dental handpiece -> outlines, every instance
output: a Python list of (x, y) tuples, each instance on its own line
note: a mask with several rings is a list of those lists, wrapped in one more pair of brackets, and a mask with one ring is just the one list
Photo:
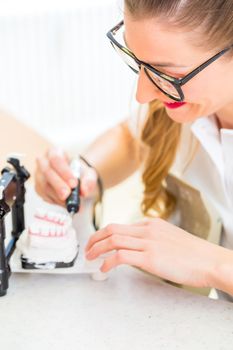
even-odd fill
[(80, 191), (81, 179), (80, 181), (81, 175), (81, 170), (80, 161), (77, 159), (73, 159), (70, 165), (71, 170), (73, 174), (76, 178), (78, 182), (77, 186), (73, 189), (72, 189), (71, 193), (67, 199), (66, 202), (66, 206), (67, 210), (72, 216), (78, 212), (80, 208)]

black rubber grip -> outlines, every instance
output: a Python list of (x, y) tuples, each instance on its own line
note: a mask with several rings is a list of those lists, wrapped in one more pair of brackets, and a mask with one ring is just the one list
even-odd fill
[(80, 180), (78, 180), (78, 186), (72, 190), (72, 191), (69, 197), (67, 198), (66, 203), (67, 211), (70, 213), (77, 213), (79, 211), (80, 207)]

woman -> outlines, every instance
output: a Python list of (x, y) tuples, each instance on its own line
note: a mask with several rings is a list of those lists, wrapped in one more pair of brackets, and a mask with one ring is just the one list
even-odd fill
[[(140, 104), (146, 104), (147, 108), (140, 126), (141, 143), (138, 141), (131, 121), (126, 121), (106, 133), (90, 146), (84, 156), (97, 170), (106, 189), (115, 185), (130, 175), (142, 164), (145, 189), (142, 207), (145, 214), (151, 214), (152, 208), (160, 218), (152, 219), (132, 225), (110, 225), (96, 232), (89, 241), (86, 248), (86, 258), (92, 260), (104, 253), (114, 251), (105, 260), (101, 270), (105, 272), (120, 264), (133, 265), (171, 281), (197, 287), (214, 287), (233, 296), (233, 215), (233, 183), (232, 179), (233, 163), (231, 154), (233, 150), (233, 94), (232, 90), (233, 72), (233, 4), (231, 0), (209, 0), (205, 1), (177, 0), (125, 0), (124, 22), (120, 23), (109, 32), (108, 36), (115, 49), (138, 76), (138, 81), (136, 98)], [(223, 223), (223, 247), (197, 237), (169, 223), (163, 219), (170, 215), (174, 207), (174, 199), (164, 182), (172, 166), (181, 158), (185, 149), (188, 151), (189, 159), (179, 176), (206, 195), (220, 213)], [(66, 158), (51, 151), (46, 156), (38, 160), (37, 183), (37, 190), (45, 199), (62, 204), (75, 184), (75, 180), (70, 172)], [(82, 196), (96, 195), (97, 190), (96, 172), (83, 163), (85, 170), (82, 183)], [(184, 141), (190, 140), (191, 134), (199, 145), (193, 153), (189, 149), (189, 144)]]

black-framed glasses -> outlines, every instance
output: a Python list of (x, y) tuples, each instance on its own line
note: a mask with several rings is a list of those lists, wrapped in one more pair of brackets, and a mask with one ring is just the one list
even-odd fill
[[(152, 66), (140, 60), (126, 47), (120, 43), (115, 39), (116, 35), (123, 27), (125, 21), (121, 21), (120, 23), (115, 26), (107, 33), (107, 37), (109, 38), (112, 45), (125, 62), (134, 72), (138, 74), (143, 66), (145, 73), (151, 82), (162, 92), (167, 96), (172, 99), (180, 102), (184, 101), (185, 97), (181, 87), (185, 85), (189, 81), (213, 62), (215, 61), (223, 55), (233, 47), (233, 45), (221, 51), (190, 72), (185, 77), (181, 78), (176, 78), (159, 71)], [(122, 40), (123, 38), (123, 32), (122, 34)]]

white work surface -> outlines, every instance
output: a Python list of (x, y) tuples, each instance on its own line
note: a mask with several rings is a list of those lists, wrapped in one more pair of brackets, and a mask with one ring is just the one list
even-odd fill
[(172, 350), (177, 349), (192, 350), (224, 350), (233, 348), (233, 305), (229, 303), (211, 300), (156, 281), (154, 278), (132, 268), (123, 267), (116, 270), (106, 282), (93, 282), (88, 275), (52, 275), (14, 274), (10, 280), (10, 287), (7, 296), (0, 299), (0, 329), (1, 349), (13, 350), (59, 350), (67, 349), (90, 350), (121, 350), (161, 349)]
[(209, 299), (174, 287), (161, 282), (153, 277), (133, 268), (127, 267), (120, 267), (111, 273), (107, 281), (99, 282), (93, 281), (89, 275), (77, 274), (70, 275), (21, 273), (12, 275), (7, 295), (0, 299), (0, 350), (61, 350), (65, 349), (90, 350), (122, 350), (161, 349), (172, 350), (177, 349), (192, 350), (233, 350), (233, 304)]

